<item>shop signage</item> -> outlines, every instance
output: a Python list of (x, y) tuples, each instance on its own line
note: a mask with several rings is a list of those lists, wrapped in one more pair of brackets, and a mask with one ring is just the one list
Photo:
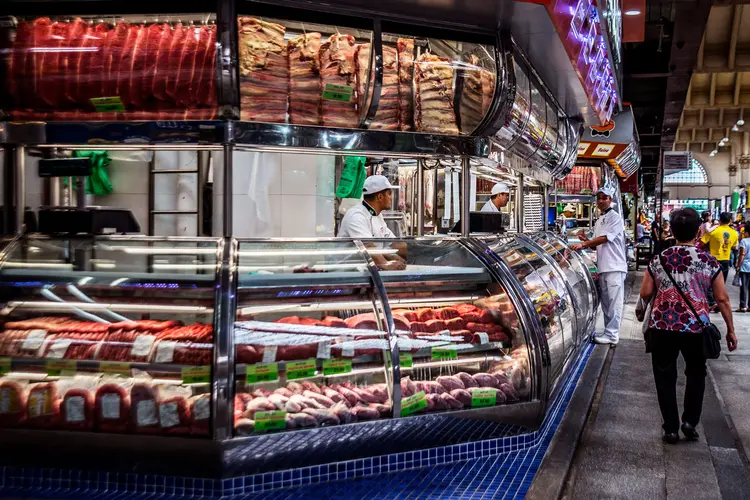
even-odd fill
[(615, 144), (597, 144), (590, 156), (597, 157), (607, 158), (611, 156), (613, 151), (615, 148)]
[(580, 142), (578, 146), (578, 156), (580, 156), (585, 155), (591, 144), (592, 143), (588, 143)]
[(685, 151), (683, 152), (664, 152), (663, 159), (663, 174), (664, 176), (688, 170), (691, 168), (693, 158), (692, 157), (692, 152)]

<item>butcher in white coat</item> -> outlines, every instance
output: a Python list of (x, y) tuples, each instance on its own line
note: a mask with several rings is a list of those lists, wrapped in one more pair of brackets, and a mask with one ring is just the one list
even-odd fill
[(509, 188), (507, 184), (503, 183), (496, 183), (491, 190), (491, 196), (481, 209), (481, 212), (500, 212), (500, 209), (506, 206), (509, 201)]

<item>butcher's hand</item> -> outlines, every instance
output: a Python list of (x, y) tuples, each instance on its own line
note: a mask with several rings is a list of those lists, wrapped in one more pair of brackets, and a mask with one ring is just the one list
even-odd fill
[(582, 241), (588, 241), (589, 239), (583, 230), (576, 235), (578, 239), (579, 239)]
[(730, 352), (736, 350), (737, 348), (738, 341), (736, 336), (734, 332), (733, 331), (729, 331), (726, 336), (726, 340), (728, 349)]
[(583, 247), (584, 246), (580, 243), (574, 243), (569, 245), (569, 248), (575, 251), (580, 251)]
[(402, 270), (406, 269), (406, 263), (402, 261), (396, 260), (392, 260), (381, 266), (380, 267), (381, 270), (391, 271), (395, 271)]

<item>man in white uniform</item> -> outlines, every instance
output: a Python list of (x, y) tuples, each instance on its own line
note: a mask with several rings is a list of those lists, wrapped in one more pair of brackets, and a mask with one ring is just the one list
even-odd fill
[[(393, 191), (399, 187), (391, 185), (387, 178), (381, 175), (374, 175), (367, 178), (363, 185), (363, 202), (349, 209), (344, 216), (337, 237), (354, 239), (395, 238), (395, 236), (387, 226), (382, 215), (383, 211), (390, 208), (392, 203)], [(372, 256), (375, 263), (381, 270), (404, 270), (406, 266), (402, 257), (396, 254), (382, 255), (374, 254)], [(406, 249), (404, 244), (395, 244), (391, 247), (398, 249), (400, 255), (405, 255)], [(382, 245), (366, 243), (368, 247), (381, 247)]]
[(481, 209), (481, 212), (500, 212), (500, 209), (506, 206), (509, 200), (509, 188), (507, 184), (503, 183), (498, 183), (493, 186), (490, 199), (485, 203)]
[(602, 214), (595, 224), (594, 238), (588, 241), (583, 233), (579, 236), (584, 242), (570, 245), (570, 249), (577, 250), (584, 248), (597, 248), (597, 264), (599, 275), (602, 308), (604, 316), (605, 328), (603, 333), (594, 337), (594, 343), (616, 345), (619, 340), (619, 331), (621, 323), (624, 304), (624, 285), (627, 272), (626, 252), (623, 221), (621, 216), (612, 208), (614, 189), (606, 187), (597, 190), (597, 206)]

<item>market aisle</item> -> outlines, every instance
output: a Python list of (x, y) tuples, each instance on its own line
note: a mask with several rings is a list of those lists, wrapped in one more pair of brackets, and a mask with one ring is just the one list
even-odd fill
[[(611, 351), (611, 363), (603, 374), (603, 389), (593, 408), (572, 466), (564, 498), (573, 499), (608, 498), (693, 499), (750, 498), (750, 482), (732, 434), (728, 426), (712, 384), (708, 380), (704, 407), (703, 422), (699, 429), (701, 439), (694, 443), (682, 441), (674, 447), (661, 443), (661, 418), (656, 397), (649, 357), (644, 351), (640, 323), (635, 320), (634, 310), (642, 274), (638, 273), (627, 300), (620, 345)], [(682, 364), (678, 386), (678, 399), (682, 400), (684, 381)], [(745, 391), (744, 399), (745, 409), (750, 405), (750, 398)], [(748, 359), (745, 373), (750, 374), (750, 359)], [(749, 434), (750, 438), (750, 416), (746, 417)], [(745, 341), (750, 348), (750, 333)]]

